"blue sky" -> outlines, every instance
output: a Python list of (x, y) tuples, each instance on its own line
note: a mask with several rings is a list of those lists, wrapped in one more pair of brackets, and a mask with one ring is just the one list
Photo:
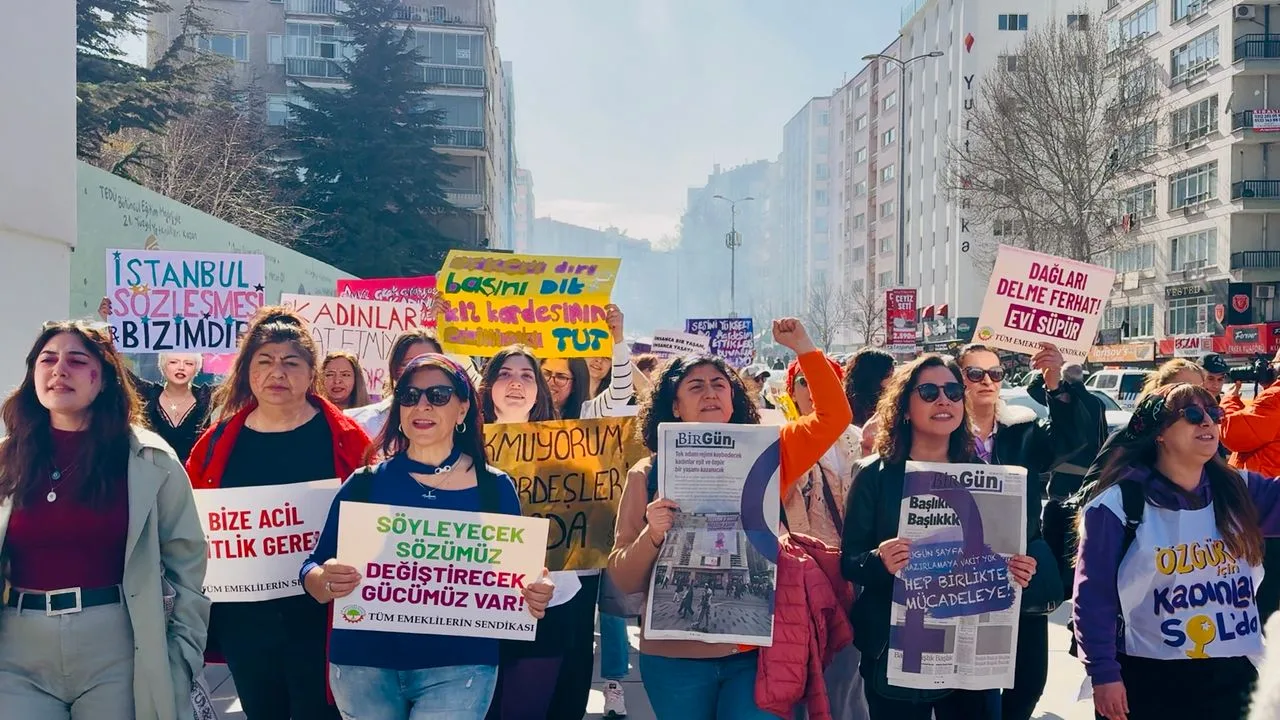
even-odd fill
[[(675, 232), (688, 187), (701, 186), (715, 163), (727, 167), (763, 158), (774, 159), (781, 150), (782, 126), (810, 97), (827, 94), (862, 67), (860, 56), (883, 49), (897, 35), (901, 2), (866, 0), (498, 0), (498, 43), (504, 60), (514, 63), (517, 150), (521, 165), (533, 172), (537, 214), (592, 227), (617, 226), (652, 241)], [(126, 42), (132, 56), (141, 61), (145, 45), (138, 39)]]

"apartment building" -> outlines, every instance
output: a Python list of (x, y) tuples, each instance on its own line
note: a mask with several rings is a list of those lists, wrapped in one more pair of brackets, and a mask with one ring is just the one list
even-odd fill
[(531, 246), (536, 208), (532, 173), (525, 168), (517, 167), (514, 180), (515, 184), (513, 204), (514, 222), (514, 228), (512, 249), (517, 253), (525, 253), (532, 252)]
[(1280, 333), (1280, 316), (1274, 300), (1280, 275), (1280, 162), (1273, 156), (1280, 133), (1280, 97), (1271, 97), (1280, 80), (1280, 32), (1280, 5), (1248, 4), (1206, 0), (1112, 0), (1101, 17), (1115, 27), (1117, 51), (1135, 47), (1153, 60), (1162, 119), (1148, 133), (1152, 172), (1132, 179), (1123, 207), (1117, 209), (1117, 229), (1127, 235), (1125, 246), (1103, 259), (1118, 272), (1093, 359), (1100, 362), (1156, 362), (1168, 356), (1193, 356), (1214, 350), (1243, 359), (1254, 353), (1274, 353)]
[[(439, 229), (451, 238), (470, 243), (486, 242), (494, 248), (511, 248), (515, 164), (510, 65), (502, 62), (496, 44), (496, 0), (429, 0), (420, 4), (407, 2), (401, 4), (398, 20), (414, 33), (414, 43), (425, 60), (421, 65), (422, 79), (433, 86), (428, 94), (431, 105), (443, 111), (450, 134), (443, 150), (458, 169), (446, 188), (449, 202), (471, 213), (442, 219)], [(344, 42), (345, 34), (335, 15), (346, 8), (343, 0), (204, 0), (203, 13), (215, 30), (197, 41), (201, 48), (231, 58), (233, 75), (245, 83), (255, 82), (269, 95), (265, 123), (282, 127), (288, 120), (288, 102), (297, 100), (296, 82), (316, 87), (340, 87), (342, 81), (337, 62), (354, 51)], [(178, 27), (182, 5), (177, 3), (172, 11), (149, 18), (149, 56), (154, 58), (168, 46)]]
[(782, 245), (782, 264), (781, 301), (786, 312), (803, 315), (808, 307), (812, 288), (833, 287), (837, 278), (836, 255), (833, 246), (832, 218), (839, 208), (832, 193), (839, 180), (832, 177), (832, 97), (824, 96), (810, 99), (784, 127), (778, 210)]

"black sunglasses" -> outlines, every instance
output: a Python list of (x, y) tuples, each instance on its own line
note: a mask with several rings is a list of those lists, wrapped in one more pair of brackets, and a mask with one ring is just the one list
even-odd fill
[(957, 382), (948, 382), (940, 386), (934, 383), (924, 383), (916, 386), (915, 391), (923, 401), (930, 403), (937, 401), (941, 394), (945, 394), (946, 398), (953, 402), (960, 402), (964, 397), (964, 388), (962, 384)]
[(992, 382), (997, 383), (1001, 382), (1006, 374), (1002, 367), (996, 367), (984, 369), (974, 366), (964, 368), (964, 375), (970, 382), (977, 383), (982, 383), (984, 375), (990, 378)]
[(436, 385), (424, 388), (420, 388), (412, 386), (407, 386), (399, 389), (397, 393), (397, 401), (401, 406), (412, 407), (419, 405), (420, 401), (424, 396), (431, 405), (438, 407), (446, 406), (455, 395), (455, 388), (449, 385)]
[(1190, 405), (1180, 410), (1179, 415), (1193, 425), (1201, 425), (1207, 417), (1215, 424), (1220, 424), (1225, 414), (1225, 412), (1219, 407), (1215, 407), (1203, 408), (1197, 405)]

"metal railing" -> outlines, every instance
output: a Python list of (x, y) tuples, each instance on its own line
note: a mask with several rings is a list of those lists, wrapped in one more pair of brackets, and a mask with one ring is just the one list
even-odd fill
[(1280, 199), (1280, 180), (1246, 180), (1233, 183), (1231, 189), (1231, 200), (1254, 198)]
[(485, 147), (485, 131), (481, 129), (455, 128), (444, 128), (447, 133), (441, 138), (441, 144), (450, 147), (482, 149)]
[[(402, 3), (394, 12), (394, 19), (403, 22), (477, 27), (481, 26), (477, 9), (473, 7), (451, 8), (445, 5), (419, 5)], [(286, 14), (333, 16), (348, 9), (347, 4), (341, 0), (286, 0)]]
[(1272, 33), (1256, 33), (1243, 35), (1235, 39), (1234, 46), (1234, 61), (1249, 59), (1280, 59), (1280, 34)]
[(286, 12), (292, 14), (323, 15), (328, 16), (335, 15), (339, 10), (339, 0), (286, 0)]
[(1253, 110), (1246, 110), (1244, 111), (1236, 112), (1232, 114), (1232, 130), (1249, 129), (1253, 127)]
[(467, 209), (473, 209), (483, 207), (485, 202), (483, 193), (478, 191), (469, 191), (453, 190), (445, 189), (445, 196), (449, 203), (458, 208)]
[(1230, 257), (1231, 270), (1280, 268), (1280, 251), (1268, 250), (1261, 251), (1247, 251), (1232, 253)]
[(451, 86), (473, 88), (485, 88), (486, 75), (484, 68), (454, 66), (420, 65), (420, 80), (431, 85)]
[(285, 64), (286, 74), (290, 76), (299, 77), (339, 80), (345, 80), (338, 62), (334, 60), (323, 58), (293, 57), (285, 57)]

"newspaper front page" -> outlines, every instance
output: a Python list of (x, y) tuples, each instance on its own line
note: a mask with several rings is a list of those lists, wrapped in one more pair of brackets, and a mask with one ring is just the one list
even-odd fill
[(1013, 687), (1021, 591), (1007, 568), (1008, 556), (1026, 553), (1026, 474), (1023, 467), (907, 462), (898, 534), (912, 541), (909, 562), (895, 577), (891, 621), (893, 629), (888, 661), (888, 680), (891, 685), (908, 688), (981, 690)]
[(680, 506), (673, 528), (668, 532), (650, 581), (643, 628), (644, 638), (771, 646), (778, 551), (779, 497), (779, 427), (763, 425), (672, 423), (659, 426), (658, 495), (674, 500)]

